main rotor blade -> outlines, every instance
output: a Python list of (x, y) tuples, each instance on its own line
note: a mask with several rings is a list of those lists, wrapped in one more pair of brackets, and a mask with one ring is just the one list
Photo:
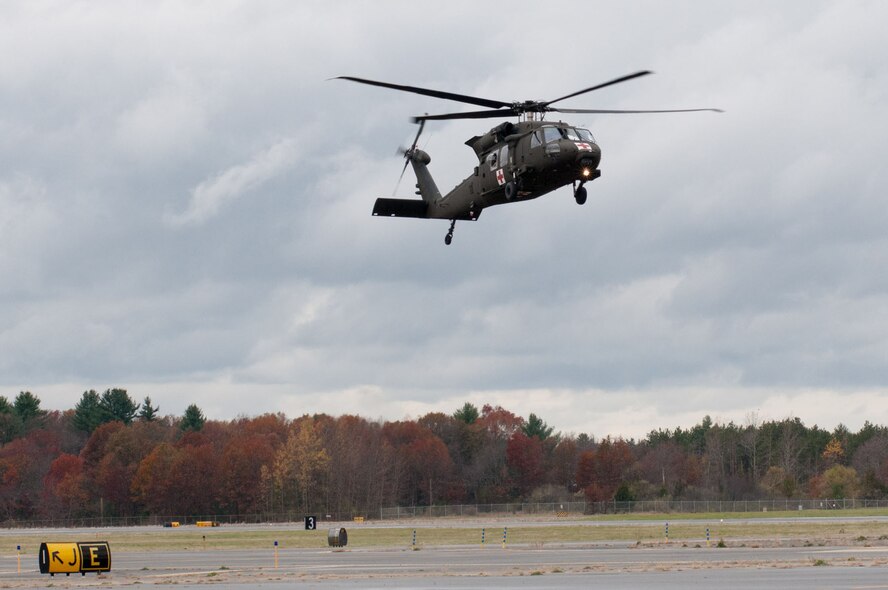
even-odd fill
[(650, 110), (625, 110), (603, 109), (579, 109), (557, 108), (551, 108), (548, 110), (552, 111), (571, 114), (571, 113), (588, 114), (632, 114), (655, 113), (699, 112), (704, 111), (717, 112), (721, 113), (725, 111), (720, 109), (710, 108), (682, 109)]
[(461, 113), (453, 113), (437, 115), (427, 115), (414, 117), (411, 119), (415, 122), (433, 120), (477, 119), (507, 117), (519, 116), (522, 112), (512, 108), (501, 109), (478, 111), (473, 111)]
[(360, 83), (403, 91), (428, 96), (492, 108), (500, 108), (510, 106), (510, 103), (447, 92), (410, 86), (400, 85), (348, 76), (341, 76), (333, 79), (339, 79), (352, 81)]
[(544, 106), (550, 105), (556, 102), (563, 100), (612, 85), (620, 83), (653, 73), (653, 72), (645, 70), (646, 71), (641, 71), (625, 76), (591, 87), (563, 96), (550, 101), (540, 103)]

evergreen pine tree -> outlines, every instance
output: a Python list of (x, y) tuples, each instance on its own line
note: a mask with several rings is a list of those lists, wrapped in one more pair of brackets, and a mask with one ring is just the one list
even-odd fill
[(159, 411), (159, 407), (152, 406), (152, 402), (150, 397), (146, 395), (141, 405), (141, 409), (138, 415), (138, 417), (141, 421), (150, 422), (157, 419), (157, 412)]
[(19, 419), (26, 428), (32, 422), (37, 419), (41, 418), (46, 415), (46, 411), (40, 408), (40, 400), (29, 391), (22, 391), (16, 397), (13, 404), (13, 412)]
[(205, 423), (205, 417), (196, 404), (190, 404), (187, 408), (184, 414), (180, 427), (184, 431), (200, 431)]
[(140, 406), (132, 400), (125, 389), (114, 388), (105, 391), (100, 398), (99, 404), (103, 415), (101, 422), (120, 421), (127, 425), (131, 424)]
[(77, 429), (85, 432), (90, 433), (103, 423), (103, 412), (100, 406), (100, 395), (94, 390), (89, 390), (84, 392), (80, 400), (75, 406), (74, 410), (73, 423)]

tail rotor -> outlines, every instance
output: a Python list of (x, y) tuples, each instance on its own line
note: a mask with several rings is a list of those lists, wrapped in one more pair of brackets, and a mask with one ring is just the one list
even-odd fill
[(423, 131), (425, 123), (424, 119), (419, 122), (419, 128), (411, 147), (408, 149), (399, 148), (398, 153), (404, 156), (405, 162), (394, 191), (393, 196), (397, 193), (399, 186), (418, 144), (418, 141)]

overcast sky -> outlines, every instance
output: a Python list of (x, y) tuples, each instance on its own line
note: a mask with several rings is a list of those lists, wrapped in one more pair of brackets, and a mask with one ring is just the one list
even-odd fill
[[(291, 417), (316, 412), (394, 419), (456, 409), (465, 402), (500, 404), (524, 416), (534, 411), (561, 432), (642, 436), (652, 429), (694, 425), (705, 415), (740, 423), (797, 416), (810, 425), (860, 427), (865, 420), (888, 425), (888, 35), (888, 2), (866, 2), (530, 2), (40, 2), (0, 3), (0, 395), (32, 390), (48, 409), (71, 409), (85, 389), (126, 388), (137, 401), (149, 395), (163, 414), (180, 414), (193, 402), (214, 420), (281, 411)], [(601, 178), (588, 185), (589, 201), (579, 208), (567, 187), (531, 202), (489, 209), (477, 222), (458, 223), (452, 246), (443, 245), (446, 221), (373, 218), (373, 199), (392, 195), (403, 162), (395, 152), (416, 134), (410, 115), (478, 108), (328, 78), (350, 75), (503, 100), (551, 99), (644, 68), (656, 74), (563, 102), (573, 108), (722, 108), (727, 112), (660, 115), (570, 115), (568, 121), (591, 129), (602, 149)], [(498, 123), (494, 120), (430, 123), (421, 141), (440, 189), (449, 189), (470, 173), (476, 157), (462, 142)], [(397, 195), (409, 198), (414, 180), (409, 169)]]

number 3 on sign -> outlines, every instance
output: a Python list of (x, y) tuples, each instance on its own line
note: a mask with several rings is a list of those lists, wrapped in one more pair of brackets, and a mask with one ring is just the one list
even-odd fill
[(305, 530), (316, 530), (317, 522), (317, 516), (305, 516), (304, 519), (305, 526)]

